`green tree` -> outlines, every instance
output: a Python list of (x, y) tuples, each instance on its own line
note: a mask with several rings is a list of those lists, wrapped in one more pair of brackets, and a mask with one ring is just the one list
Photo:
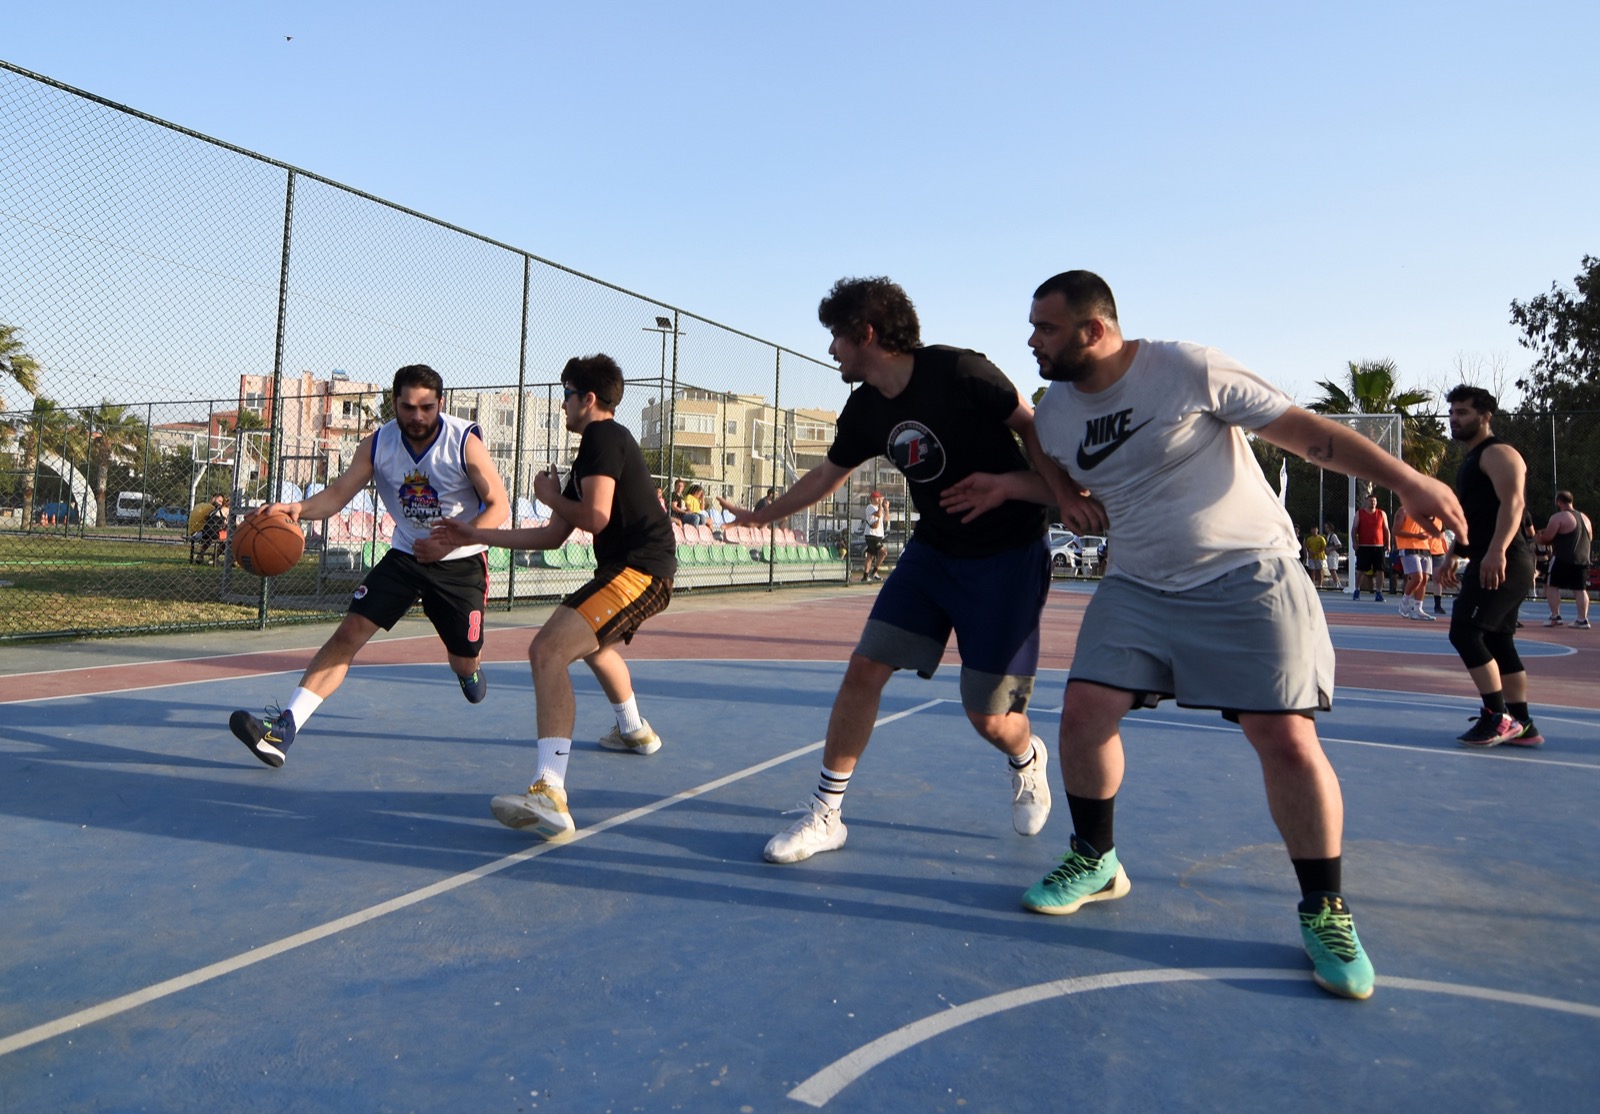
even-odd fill
[(1526, 378), (1517, 383), (1539, 409), (1550, 411), (1600, 409), (1600, 257), (1585, 255), (1571, 291), (1552, 282), (1551, 290), (1524, 303), (1512, 300), (1510, 321), (1522, 331), (1519, 343), (1535, 352), (1537, 357)]
[(1432, 475), (1439, 466), (1449, 442), (1441, 423), (1432, 414), (1417, 414), (1418, 408), (1430, 406), (1435, 400), (1430, 392), (1420, 389), (1400, 390), (1395, 361), (1386, 359), (1347, 364), (1347, 382), (1320, 381), (1316, 384), (1324, 393), (1307, 406), (1314, 413), (1333, 415), (1364, 414), (1398, 414), (1401, 418), (1401, 458), (1422, 473)]
[(20, 448), (23, 485), (23, 519), (25, 526), (31, 526), (36, 493), (38, 466), (41, 453), (52, 452), (71, 460), (79, 455), (76, 450), (81, 436), (69, 413), (53, 400), (43, 396), (36, 396), (29, 411), (9, 424)]
[(99, 523), (106, 525), (109, 521), (106, 511), (108, 485), (113, 465), (119, 464), (128, 468), (143, 459), (148, 433), (145, 423), (123, 406), (103, 401), (97, 408), (85, 408), (81, 411)]
[(30, 397), (38, 393), (38, 375), (40, 367), (36, 359), (27, 352), (20, 337), (20, 329), (15, 326), (0, 324), (0, 374), (15, 381)]
[[(697, 475), (694, 462), (682, 449), (674, 447), (670, 459), (670, 475), (675, 479), (694, 479)], [(669, 474), (669, 469), (662, 467), (667, 458), (665, 450), (657, 448), (642, 448), (642, 452), (648, 469), (652, 476), (659, 478)]]

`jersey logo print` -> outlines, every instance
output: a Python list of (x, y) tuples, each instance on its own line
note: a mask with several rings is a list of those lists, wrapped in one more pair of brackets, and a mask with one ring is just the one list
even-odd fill
[(906, 420), (890, 430), (886, 454), (894, 465), (912, 482), (927, 482), (937, 479), (945, 469), (946, 457), (944, 448), (934, 433), (922, 423)]
[(1153, 419), (1147, 419), (1131, 429), (1128, 424), (1133, 411), (1130, 409), (1088, 420), (1085, 433), (1077, 452), (1077, 464), (1080, 469), (1091, 470), (1113, 453)]

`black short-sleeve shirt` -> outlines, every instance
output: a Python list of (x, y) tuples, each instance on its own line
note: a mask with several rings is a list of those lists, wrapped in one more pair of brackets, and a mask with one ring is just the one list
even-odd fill
[(843, 408), (827, 459), (848, 470), (882, 454), (906, 477), (912, 501), (920, 517), (912, 537), (954, 557), (985, 556), (1015, 548), (1043, 536), (1046, 510), (1038, 504), (1011, 500), (965, 524), (941, 508), (938, 498), (948, 486), (976, 472), (1004, 473), (1029, 469), (1027, 457), (1006, 423), (1018, 406), (1018, 392), (1009, 379), (980, 353), (944, 346), (915, 349), (913, 371), (906, 389), (890, 400), (869, 384), (860, 386)]
[(663, 579), (674, 578), (677, 568), (675, 540), (669, 517), (657, 499), (654, 484), (636, 440), (628, 430), (613, 419), (601, 419), (586, 425), (563, 495), (576, 501), (581, 497), (579, 482), (586, 477), (605, 476), (614, 479), (616, 486), (610, 517), (606, 527), (593, 537), (599, 572), (629, 567)]

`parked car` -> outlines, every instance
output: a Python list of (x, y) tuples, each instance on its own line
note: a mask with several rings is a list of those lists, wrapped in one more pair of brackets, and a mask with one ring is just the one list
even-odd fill
[(125, 491), (117, 494), (114, 506), (111, 511), (112, 522), (120, 524), (133, 523), (146, 519), (150, 504), (150, 498), (145, 492)]
[(1079, 563), (1079, 540), (1077, 536), (1063, 527), (1053, 526), (1048, 530), (1047, 541), (1051, 557), (1051, 563), (1054, 570), (1072, 571), (1076, 569)]
[(156, 510), (152, 516), (152, 524), (159, 528), (170, 528), (187, 529), (189, 517), (189, 512), (184, 508), (177, 506), (163, 506)]

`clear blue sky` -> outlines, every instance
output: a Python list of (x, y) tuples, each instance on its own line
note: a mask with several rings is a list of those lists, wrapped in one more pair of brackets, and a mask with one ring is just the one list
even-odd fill
[(1458, 360), (1502, 365), (1513, 379), (1530, 361), (1508, 321), (1508, 303), (1572, 281), (1584, 253), (1600, 253), (1600, 143), (1596, 143), (1600, 3), (1338, 3), (720, 3), (154, 3), (9, 4), (0, 43), (7, 61), (396, 202), (805, 353), (823, 356), (827, 338), (814, 318), (817, 300), (840, 275), (887, 273), (918, 303), (926, 339), (983, 349), (1028, 392), (1039, 383), (1026, 347), (1029, 292), (1054, 271), (1087, 266), (1110, 280), (1129, 335), (1195, 340), (1220, 346), (1304, 401), (1351, 359), (1394, 358), (1407, 385), (1428, 387), (1452, 378)]

